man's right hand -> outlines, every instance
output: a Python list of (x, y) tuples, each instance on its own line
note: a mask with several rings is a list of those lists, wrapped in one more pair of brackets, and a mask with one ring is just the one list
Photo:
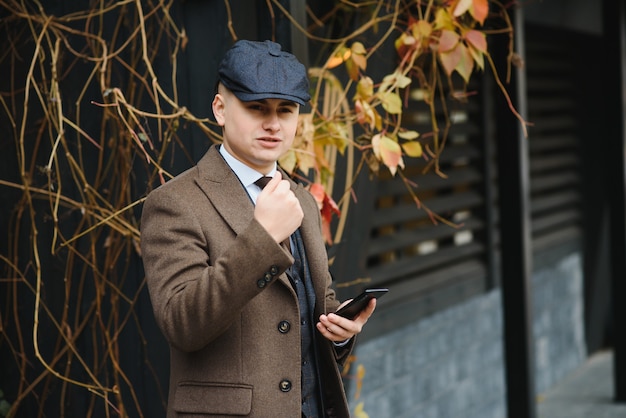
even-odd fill
[(277, 243), (281, 243), (287, 238), (301, 225), (304, 214), (298, 200), (295, 195), (291, 190), (289, 181), (283, 180), (280, 172), (276, 172), (275, 176), (265, 187), (258, 196), (254, 212), (254, 218), (264, 227)]

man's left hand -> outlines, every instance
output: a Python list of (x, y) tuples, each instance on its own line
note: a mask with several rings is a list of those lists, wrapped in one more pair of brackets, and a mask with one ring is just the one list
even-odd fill
[[(334, 342), (343, 342), (348, 340), (360, 332), (367, 321), (374, 311), (376, 306), (376, 299), (372, 298), (369, 302), (366, 308), (361, 311), (356, 317), (351, 320), (333, 313), (320, 315), (319, 321), (316, 325), (319, 332), (326, 338)], [(340, 305), (342, 306), (349, 302), (349, 300)]]

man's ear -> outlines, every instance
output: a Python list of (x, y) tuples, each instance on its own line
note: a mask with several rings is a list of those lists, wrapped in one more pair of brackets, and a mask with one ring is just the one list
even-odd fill
[(220, 94), (216, 94), (212, 103), (212, 110), (217, 123), (220, 126), (224, 126), (224, 122), (225, 118), (224, 119), (225, 98)]

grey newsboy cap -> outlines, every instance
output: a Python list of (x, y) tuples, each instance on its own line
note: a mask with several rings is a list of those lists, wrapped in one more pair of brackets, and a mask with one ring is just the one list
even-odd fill
[(250, 101), (273, 98), (289, 100), (304, 105), (310, 100), (308, 76), (304, 65), (292, 54), (281, 50), (281, 46), (277, 43), (267, 40), (263, 42), (240, 40), (235, 43), (226, 53), (219, 66), (218, 71), (219, 81), (242, 101)]

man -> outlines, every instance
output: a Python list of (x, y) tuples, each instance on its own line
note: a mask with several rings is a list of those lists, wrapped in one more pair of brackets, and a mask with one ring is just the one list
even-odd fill
[[(306, 70), (296, 58), (272, 42), (238, 41), (226, 54), (218, 70), (219, 83), (212, 107), (216, 121), (222, 127), (223, 144), (211, 147), (197, 165), (152, 192), (145, 202), (142, 219), (142, 251), (147, 281), (156, 319), (171, 347), (171, 361), (168, 416), (238, 416), (271, 418), (350, 417), (340, 374), (339, 366), (349, 353), (357, 334), (375, 309), (375, 300), (352, 321), (334, 314), (339, 305), (332, 288), (318, 207), (314, 199), (303, 187), (292, 182), (277, 166), (276, 161), (293, 144), (300, 107), (310, 100)], [(255, 183), (260, 177), (272, 177), (264, 187)]]

